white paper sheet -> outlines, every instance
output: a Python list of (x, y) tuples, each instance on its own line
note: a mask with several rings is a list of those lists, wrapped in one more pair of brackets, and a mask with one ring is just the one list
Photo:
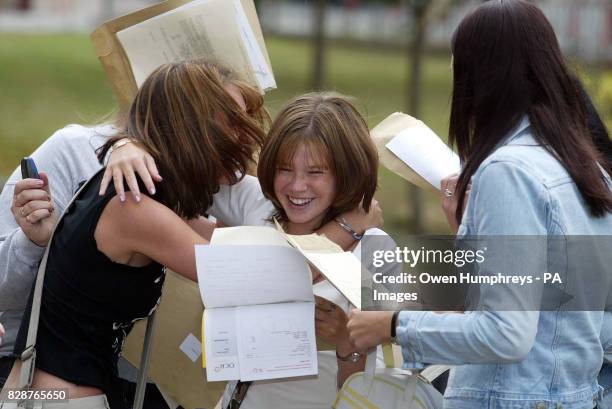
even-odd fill
[(250, 26), (240, 2), (221, 0), (202, 0), (195, 1), (125, 29), (118, 32), (117, 37), (125, 51), (130, 63), (138, 87), (156, 68), (163, 64), (197, 58), (204, 58), (222, 63), (234, 69), (248, 81), (259, 87), (262, 91), (275, 87), (274, 78)]
[(285, 238), (274, 228), (265, 226), (241, 226), (237, 227), (227, 227), (214, 229), (211, 239), (211, 245), (272, 245), (290, 247)]
[(438, 190), (441, 188), (441, 180), (451, 174), (460, 172), (460, 158), (430, 129), (426, 125), (407, 128), (386, 144), (386, 147), (416, 172), (420, 175)]
[(313, 301), (312, 287), (309, 269), (304, 259), (299, 252), (292, 248), (280, 246), (198, 245), (196, 249), (196, 261), (200, 291), (206, 308), (211, 308), (297, 301)]
[(240, 361), (240, 380), (245, 381), (284, 378), (290, 376), (301, 376), (314, 375), (318, 373), (317, 355), (315, 339), (314, 320), (314, 303), (297, 303), (275, 304), (242, 307), (238, 307), (237, 324), (239, 334), (238, 350)]
[(262, 90), (273, 89), (277, 88), (275, 80), (265, 58), (242, 6), (241, 0), (234, 0), (234, 6), (243, 44), (249, 57), (249, 61), (251, 66), (251, 70), (255, 77), (259, 86)]
[(189, 333), (188, 335), (178, 348), (193, 362), (196, 362), (202, 353), (202, 345), (200, 340), (196, 338), (193, 334)]
[(348, 299), (351, 304), (358, 308), (361, 308), (361, 272), (362, 266), (360, 261), (350, 252), (336, 253), (326, 253), (304, 252), (304, 256), (325, 276), (330, 283)]
[(207, 381), (237, 380), (240, 376), (240, 368), (238, 354), (236, 316), (236, 308), (219, 308), (217, 309), (205, 309), (204, 314), (204, 337), (206, 364)]

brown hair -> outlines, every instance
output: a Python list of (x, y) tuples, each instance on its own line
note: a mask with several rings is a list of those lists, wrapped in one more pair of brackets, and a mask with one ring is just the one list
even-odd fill
[(368, 211), (377, 186), (378, 155), (374, 144), (369, 134), (367, 124), (357, 110), (346, 97), (333, 93), (310, 93), (295, 98), (282, 109), (272, 124), (268, 137), (259, 157), (258, 176), (265, 196), (272, 201), (277, 210), (276, 215), (282, 222), (287, 222), (287, 217), (274, 193), (274, 180), (278, 167), (284, 164), (291, 163), (299, 145), (303, 143), (311, 155), (316, 154), (323, 159), (336, 179), (336, 197), (321, 224), (325, 224), (342, 213), (354, 209), (363, 201), (364, 210)]
[[(112, 144), (120, 138), (129, 137), (142, 144), (153, 157), (164, 180), (155, 198), (184, 218), (191, 218), (204, 214), (212, 202), (212, 195), (219, 190), (219, 178), (225, 176), (231, 184), (237, 182), (246, 172), (255, 150), (262, 145), (265, 135), (264, 128), (269, 118), (263, 106), (263, 99), (256, 89), (238, 79), (233, 72), (217, 64), (200, 60), (195, 60), (163, 65), (154, 71), (141, 86), (126, 117), (117, 124), (119, 131), (116, 137), (110, 139), (98, 152), (98, 158), (102, 161)], [(246, 102), (246, 113), (223, 87), (230, 84), (237, 86)]]

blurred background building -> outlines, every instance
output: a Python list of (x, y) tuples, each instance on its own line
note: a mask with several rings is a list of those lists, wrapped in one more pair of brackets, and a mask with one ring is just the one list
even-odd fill
[[(101, 22), (157, 2), (153, 0), (0, 0), (0, 31), (90, 31)], [(327, 2), (325, 29), (327, 38), (374, 44), (380, 46), (401, 46), (409, 37), (406, 32), (413, 23), (412, 14), (405, 9), (410, 1), (376, 0), (336, 0)], [(553, 24), (563, 50), (567, 53), (589, 61), (612, 61), (612, 0), (535, 0)], [(310, 1), (300, 0), (262, 0), (257, 2), (262, 27), (266, 33), (294, 37), (310, 37), (316, 12)], [(461, 19), (480, 0), (433, 0), (437, 9), (436, 23), (429, 26), (425, 47), (448, 49), (449, 38)]]
[[(266, 104), (273, 116), (288, 98), (313, 89), (330, 89), (356, 97), (356, 103), (371, 127), (393, 112), (402, 111), (421, 119), (443, 139), (447, 138), (452, 80), (449, 40), (461, 19), (482, 0), (253, 0), (257, 7), (278, 89), (265, 94)], [(70, 123), (92, 124), (111, 120), (115, 104), (113, 93), (92, 49), (88, 35), (101, 22), (159, 2), (155, 0), (0, 0), (0, 190), (4, 180), (18, 164), (21, 157), (28, 154), (56, 130)], [(608, 128), (612, 127), (612, 0), (534, 0), (551, 21), (562, 48), (585, 85)], [(377, 197), (385, 213), (385, 229), (389, 232), (448, 232), (447, 226), (435, 194), (418, 190), (381, 167)]]

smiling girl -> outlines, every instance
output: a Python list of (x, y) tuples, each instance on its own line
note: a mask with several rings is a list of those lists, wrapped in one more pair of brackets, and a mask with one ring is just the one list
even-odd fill
[[(327, 223), (339, 221), (346, 225), (342, 215), (362, 206), (367, 212), (375, 202), (373, 198), (377, 185), (378, 156), (364, 120), (347, 98), (333, 93), (312, 93), (295, 98), (283, 108), (272, 125), (259, 158), (258, 178), (248, 177), (234, 186), (223, 186), (217, 195), (211, 212), (229, 225), (270, 223), (275, 216), (290, 234), (299, 235), (312, 233)], [(316, 281), (313, 289), (317, 299), (315, 328), (319, 338), (335, 346), (335, 351), (322, 351), (318, 353), (318, 375), (306, 378), (253, 382), (240, 408), (244, 409), (280, 407), (289, 409), (330, 408), (338, 388), (350, 374), (363, 369), (366, 359), (357, 353), (348, 340), (346, 329), (348, 302), (328, 281)], [(360, 241), (351, 248), (359, 259), (361, 248)], [(230, 386), (224, 400), (224, 408), (229, 403), (232, 390)], [(379, 229), (368, 229), (365, 234), (383, 234)], [(353, 235), (360, 237), (359, 230)]]

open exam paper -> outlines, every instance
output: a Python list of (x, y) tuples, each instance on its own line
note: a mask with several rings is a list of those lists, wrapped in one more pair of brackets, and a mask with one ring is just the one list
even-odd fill
[(274, 229), (242, 227), (216, 230), (209, 246), (196, 246), (196, 258), (200, 290), (205, 307), (204, 316), (204, 337), (207, 381), (236, 380), (248, 381), (312, 375), (318, 372), (316, 340), (314, 326), (314, 299), (310, 272), (303, 256), (289, 245)]

